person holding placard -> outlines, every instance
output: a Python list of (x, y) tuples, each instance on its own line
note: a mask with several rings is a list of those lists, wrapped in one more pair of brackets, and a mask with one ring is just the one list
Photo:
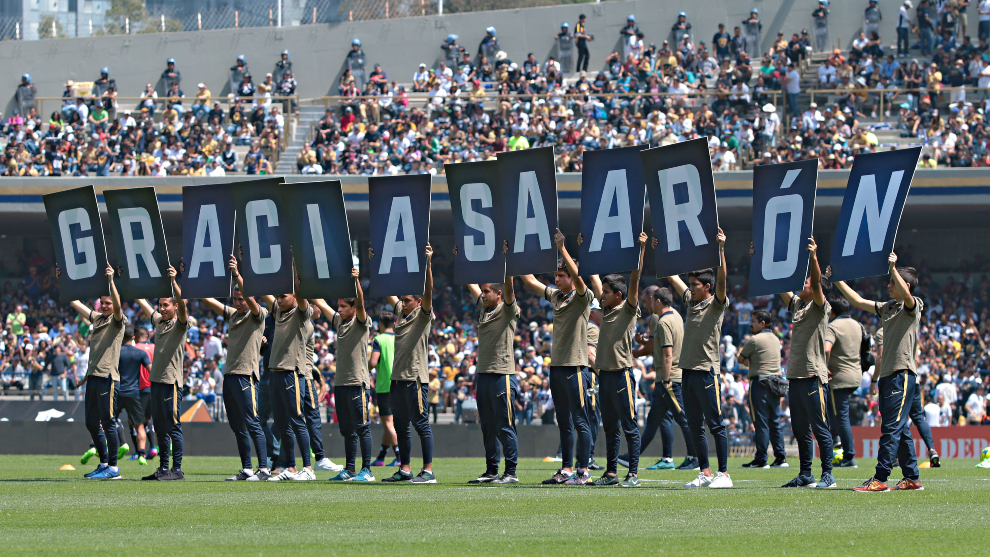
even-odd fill
[[(478, 349), (476, 369), (476, 391), (479, 419), (483, 435), (486, 457), (486, 471), (476, 479), (470, 481), (471, 484), (515, 484), (519, 482), (516, 472), (518, 456), (518, 440), (514, 422), (513, 399), (520, 391), (519, 380), (516, 374), (513, 358), (513, 344), (516, 325), (521, 313), (514, 294), (512, 277), (507, 277), (504, 285), (488, 283), (467, 285), (468, 290), (474, 298), (481, 314), (478, 327)], [(499, 456), (498, 447), (500, 442), (505, 459), (505, 468), (502, 476), (498, 475)]]
[[(100, 312), (95, 311), (76, 299), (71, 302), (71, 307), (92, 324), (90, 336), (90, 357), (86, 375), (77, 387), (86, 384), (84, 403), (87, 427), (101, 462), (94, 471), (83, 476), (92, 479), (117, 479), (121, 478), (117, 464), (119, 445), (115, 414), (119, 385), (119, 356), (128, 319), (122, 313), (119, 295), (115, 285), (113, 268), (108, 264), (106, 270), (111, 294), (100, 297)], [(60, 276), (61, 270), (57, 269), (56, 273)]]
[[(231, 255), (228, 265), (237, 284), (231, 295), (233, 306), (228, 306), (213, 298), (202, 298), (203, 302), (212, 310), (223, 317), (228, 324), (227, 343), (227, 354), (224, 366), (223, 397), (229, 424), (236, 438), (242, 469), (227, 481), (265, 481), (271, 476), (266, 442), (258, 413), (258, 397), (259, 365), (265, 321), (269, 313), (268, 309), (258, 304), (253, 297), (243, 295), (243, 276), (239, 273), (237, 259)], [(251, 464), (251, 445), (253, 441), (258, 458), (258, 472), (254, 471)]]
[[(558, 228), (553, 239), (560, 254), (554, 278), (554, 286), (545, 285), (530, 274), (520, 277), (524, 285), (550, 302), (553, 308), (553, 338), (549, 376), (551, 392), (556, 410), (562, 453), (562, 466), (552, 477), (541, 482), (546, 485), (583, 485), (591, 481), (588, 471), (592, 442), (592, 435), (585, 392), (592, 384), (591, 372), (588, 367), (587, 333), (591, 299), (584, 281), (578, 275), (578, 267), (564, 245), (565, 238)], [(573, 468), (576, 438), (577, 470)]]
[[(732, 488), (733, 484), (727, 471), (728, 443), (726, 429), (722, 422), (719, 341), (724, 312), (727, 306), (727, 266), (724, 247), (726, 236), (719, 227), (716, 236), (719, 249), (720, 265), (716, 270), (708, 269), (688, 273), (688, 285), (678, 275), (667, 277), (674, 290), (688, 306), (680, 361), (684, 408), (693, 438), (692, 443), (699, 463), (700, 473), (684, 487)], [(708, 455), (708, 442), (705, 432), (705, 423), (715, 439), (718, 468), (717, 475), (711, 472)], [(652, 242), (654, 249), (659, 242), (655, 237)]]
[[(593, 482), (593, 486), (639, 487), (638, 466), (640, 443), (640, 430), (635, 416), (634, 387), (635, 383), (631, 370), (634, 364), (632, 346), (636, 323), (639, 316), (639, 285), (648, 235), (641, 231), (639, 238), (640, 254), (639, 267), (631, 273), (628, 286), (623, 275), (611, 274), (601, 278), (597, 275), (590, 276), (591, 287), (597, 298), (601, 299), (603, 313), (596, 350), (595, 364), (600, 380), (599, 391), (602, 417), (607, 443), (607, 468), (601, 477)], [(621, 442), (620, 432), (624, 434), (629, 451), (628, 473), (621, 482), (617, 475), (618, 459)]]
[[(365, 308), (363, 291), (359, 279), (359, 271), (355, 266), (350, 273), (356, 284), (356, 298), (339, 298), (337, 311), (333, 310), (323, 299), (311, 300), (337, 331), (337, 365), (334, 386), (334, 393), (338, 423), (345, 446), (345, 468), (329, 481), (344, 481), (375, 482), (371, 471), (372, 437), (370, 430), (369, 403), (367, 392), (370, 382), (368, 355), (369, 333), (371, 322)], [(359, 472), (355, 472), (356, 460), (359, 444), (361, 449), (362, 466)]]
[[(394, 355), (391, 378), (390, 397), (393, 413), (393, 420), (399, 451), (400, 469), (392, 476), (381, 481), (388, 483), (405, 482), (417, 484), (437, 484), (432, 468), (434, 440), (429, 418), (429, 379), (428, 370), (429, 336), (436, 317), (432, 310), (433, 279), (432, 268), (433, 249), (428, 242), (425, 249), (426, 261), (425, 268), (426, 276), (423, 296), (405, 295), (400, 298), (391, 295), (386, 300), (395, 307), (394, 344)], [(411, 455), (412, 437), (410, 425), (415, 429), (420, 438), (423, 461), (423, 469), (415, 477), (411, 473)]]
[[(149, 376), (151, 383), (150, 407), (155, 430), (160, 438), (159, 454), (160, 466), (155, 472), (141, 479), (163, 481), (184, 480), (184, 474), (181, 469), (183, 450), (183, 439), (180, 418), (180, 404), (186, 336), (189, 329), (195, 325), (195, 319), (189, 316), (177, 280), (177, 271), (170, 265), (167, 270), (174, 296), (159, 298), (157, 311), (144, 299), (137, 300), (146, 319), (150, 319), (155, 329), (154, 355)], [(169, 468), (169, 454), (173, 465)]]

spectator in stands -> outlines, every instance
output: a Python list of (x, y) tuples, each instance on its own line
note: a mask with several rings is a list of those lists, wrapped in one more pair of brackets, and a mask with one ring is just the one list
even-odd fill
[(181, 73), (176, 68), (176, 64), (175, 59), (169, 58), (167, 61), (167, 68), (162, 72), (161, 77), (164, 81), (166, 85), (166, 88), (170, 87), (171, 83), (181, 83)]

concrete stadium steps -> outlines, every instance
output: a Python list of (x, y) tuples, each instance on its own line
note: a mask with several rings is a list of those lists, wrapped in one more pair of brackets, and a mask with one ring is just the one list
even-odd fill
[(282, 152), (278, 163), (275, 168), (275, 175), (285, 175), (297, 173), (295, 165), (296, 159), (301, 151), (302, 147), (314, 125), (322, 119), (327, 109), (322, 105), (301, 105), (299, 109), (297, 124), (287, 146)]

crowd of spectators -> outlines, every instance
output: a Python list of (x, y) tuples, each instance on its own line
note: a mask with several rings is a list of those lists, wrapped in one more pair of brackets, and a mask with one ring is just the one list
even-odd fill
[[(988, 424), (986, 392), (990, 392), (990, 260), (980, 256), (962, 263), (951, 273), (937, 273), (942, 282), (934, 282), (932, 272), (923, 261), (914, 261), (912, 247), (898, 249), (904, 264), (917, 264), (921, 279), (918, 294), (925, 302), (919, 342), (919, 379), (925, 402), (939, 407), (925, 409), (940, 418), (931, 425)], [(5, 316), (5, 327), (0, 336), (0, 375), (7, 395), (27, 389), (78, 397), (71, 387), (84, 375), (88, 359), (89, 324), (66, 306), (57, 303), (57, 283), (33, 271), (24, 282), (8, 281), (0, 292), (0, 316)], [(454, 422), (476, 419), (473, 387), (477, 342), (478, 311), (465, 288), (451, 285), (452, 261), (439, 251), (434, 257), (436, 323), (431, 337), (429, 356), (430, 389), (429, 402), (433, 414), (452, 413)], [(749, 424), (747, 371), (737, 363), (737, 354), (749, 336), (749, 321), (754, 309), (768, 310), (773, 317), (772, 331), (780, 338), (784, 369), (789, 357), (790, 324), (786, 307), (777, 296), (748, 297), (744, 277), (748, 275), (749, 257), (730, 266), (729, 307), (724, 317), (721, 347), (723, 415), (736, 443), (746, 442)], [(521, 423), (552, 423), (554, 415), (548, 380), (553, 327), (550, 304), (520, 286), (516, 290), (522, 314), (516, 330), (515, 358), (522, 389), (516, 412)], [(196, 300), (188, 304), (197, 325), (190, 329), (186, 350), (183, 397), (214, 402), (222, 384), (225, 353), (225, 326), (222, 319)], [(333, 402), (330, 389), (335, 372), (335, 332), (324, 319), (316, 322), (316, 363), (322, 373), (321, 398), (332, 416)], [(640, 417), (645, 416), (655, 375), (655, 364), (649, 356), (635, 360), (636, 404)], [(853, 425), (875, 425), (878, 405), (868, 391), (871, 374), (866, 373), (854, 404)], [(868, 299), (887, 300), (885, 277), (855, 281), (855, 287)], [(140, 328), (154, 330), (133, 301), (124, 301), (124, 313)], [(853, 315), (872, 336), (879, 326), (875, 316), (853, 310)], [(368, 299), (367, 308), (373, 320), (388, 307), (383, 299)], [(786, 400), (781, 403), (781, 420), (788, 420)], [(638, 326), (643, 333), (647, 318), (642, 318)], [(38, 260), (31, 267), (44, 268)], [(552, 276), (542, 279), (552, 285)]]

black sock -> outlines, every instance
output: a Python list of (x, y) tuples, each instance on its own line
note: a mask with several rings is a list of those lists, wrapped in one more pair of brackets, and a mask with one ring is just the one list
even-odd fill
[(399, 449), (398, 445), (393, 445), (392, 447), (395, 457), (395, 458), (399, 458)]
[(384, 460), (384, 459), (387, 455), (388, 449), (389, 451), (389, 446), (386, 445), (382, 445), (377, 457), (376, 460)]
[(143, 457), (146, 456), (146, 452), (145, 449), (138, 449), (137, 452), (138, 455)]

